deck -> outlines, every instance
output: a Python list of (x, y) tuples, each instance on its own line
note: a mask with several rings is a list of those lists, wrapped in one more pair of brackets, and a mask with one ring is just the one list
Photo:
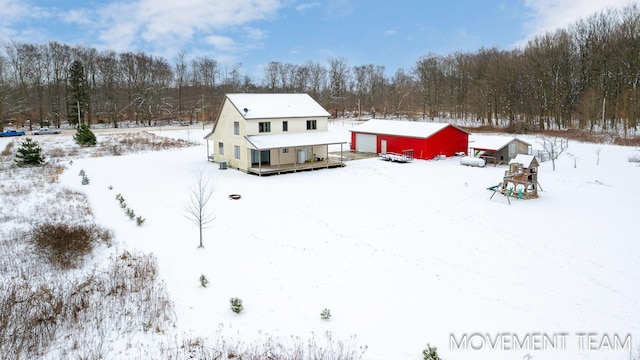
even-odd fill
[(327, 158), (327, 159), (319, 161), (303, 163), (292, 163), (276, 165), (271, 165), (253, 166), (247, 170), (250, 173), (260, 175), (270, 175), (303, 171), (309, 171), (319, 169), (342, 167), (347, 166), (343, 161)]

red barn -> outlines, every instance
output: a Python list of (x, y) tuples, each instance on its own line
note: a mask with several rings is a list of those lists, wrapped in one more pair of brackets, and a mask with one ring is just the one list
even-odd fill
[(432, 159), (439, 155), (452, 156), (459, 152), (467, 153), (468, 147), (468, 141), (469, 133), (461, 128), (445, 123), (420, 122), (416, 121), (374, 120), (370, 120), (351, 130), (351, 150), (364, 152), (385, 153), (401, 153), (405, 150), (413, 149), (414, 157), (418, 159)]

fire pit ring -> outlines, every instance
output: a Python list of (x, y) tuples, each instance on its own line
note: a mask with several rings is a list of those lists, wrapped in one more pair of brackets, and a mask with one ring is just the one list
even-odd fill
[(241, 195), (239, 194), (231, 194), (230, 193), (229, 198), (233, 200), (237, 200), (241, 198)]

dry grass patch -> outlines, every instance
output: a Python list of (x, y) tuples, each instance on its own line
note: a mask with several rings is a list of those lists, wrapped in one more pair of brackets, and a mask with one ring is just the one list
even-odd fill
[(1, 153), (0, 151), (0, 156), (8, 156), (12, 154), (12, 151), (15, 145), (15, 143), (13, 142), (9, 142), (2, 151)]
[(36, 226), (28, 232), (27, 237), (35, 252), (46, 259), (54, 266), (62, 269), (75, 268), (82, 264), (84, 257), (90, 253), (97, 244), (101, 243), (111, 246), (113, 235), (111, 231), (93, 224), (87, 225), (72, 225), (64, 223), (45, 223)]
[(63, 158), (67, 156), (67, 154), (63, 148), (61, 147), (54, 147), (49, 150), (48, 151), (47, 155), (51, 158)]

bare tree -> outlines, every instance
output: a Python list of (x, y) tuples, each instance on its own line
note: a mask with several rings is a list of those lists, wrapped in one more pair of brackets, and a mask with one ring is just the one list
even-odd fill
[(305, 68), (307, 68), (309, 72), (309, 87), (308, 91), (310, 91), (311, 95), (314, 99), (318, 99), (318, 97), (323, 88), (326, 84), (326, 80), (327, 70), (320, 64), (310, 60), (305, 63)]
[(0, 131), (4, 131), (4, 121), (6, 116), (7, 110), (7, 100), (9, 95), (10, 87), (9, 88), (8, 70), (9, 68), (7, 59), (0, 54)]
[(277, 87), (282, 66), (281, 62), (274, 61), (270, 61), (264, 68), (264, 79), (265, 85), (271, 92), (275, 92)]
[[(329, 95), (330, 103), (333, 104), (334, 108), (333, 116), (339, 116), (340, 100), (345, 98), (350, 72), (345, 58), (341, 57), (339, 58), (329, 58), (328, 62), (329, 62), (330, 69), (328, 73), (329, 81), (329, 89), (330, 93)], [(341, 107), (344, 114), (344, 101)]]
[(215, 190), (215, 184), (211, 178), (205, 175), (203, 169), (199, 169), (194, 173), (192, 186), (189, 192), (189, 198), (185, 205), (185, 216), (199, 228), (199, 248), (203, 248), (203, 229), (215, 219), (215, 215), (206, 208)]
[(178, 54), (176, 58), (175, 71), (175, 82), (178, 88), (178, 118), (182, 119), (183, 111), (183, 89), (187, 81), (188, 68), (185, 60), (186, 52), (187, 51), (181, 50)]
[(565, 139), (555, 137), (551, 138), (544, 137), (543, 140), (543, 150), (548, 154), (550, 159), (552, 163), (552, 168), (554, 172), (556, 168), (555, 162), (563, 152), (567, 149), (568, 145), (568, 141)]

